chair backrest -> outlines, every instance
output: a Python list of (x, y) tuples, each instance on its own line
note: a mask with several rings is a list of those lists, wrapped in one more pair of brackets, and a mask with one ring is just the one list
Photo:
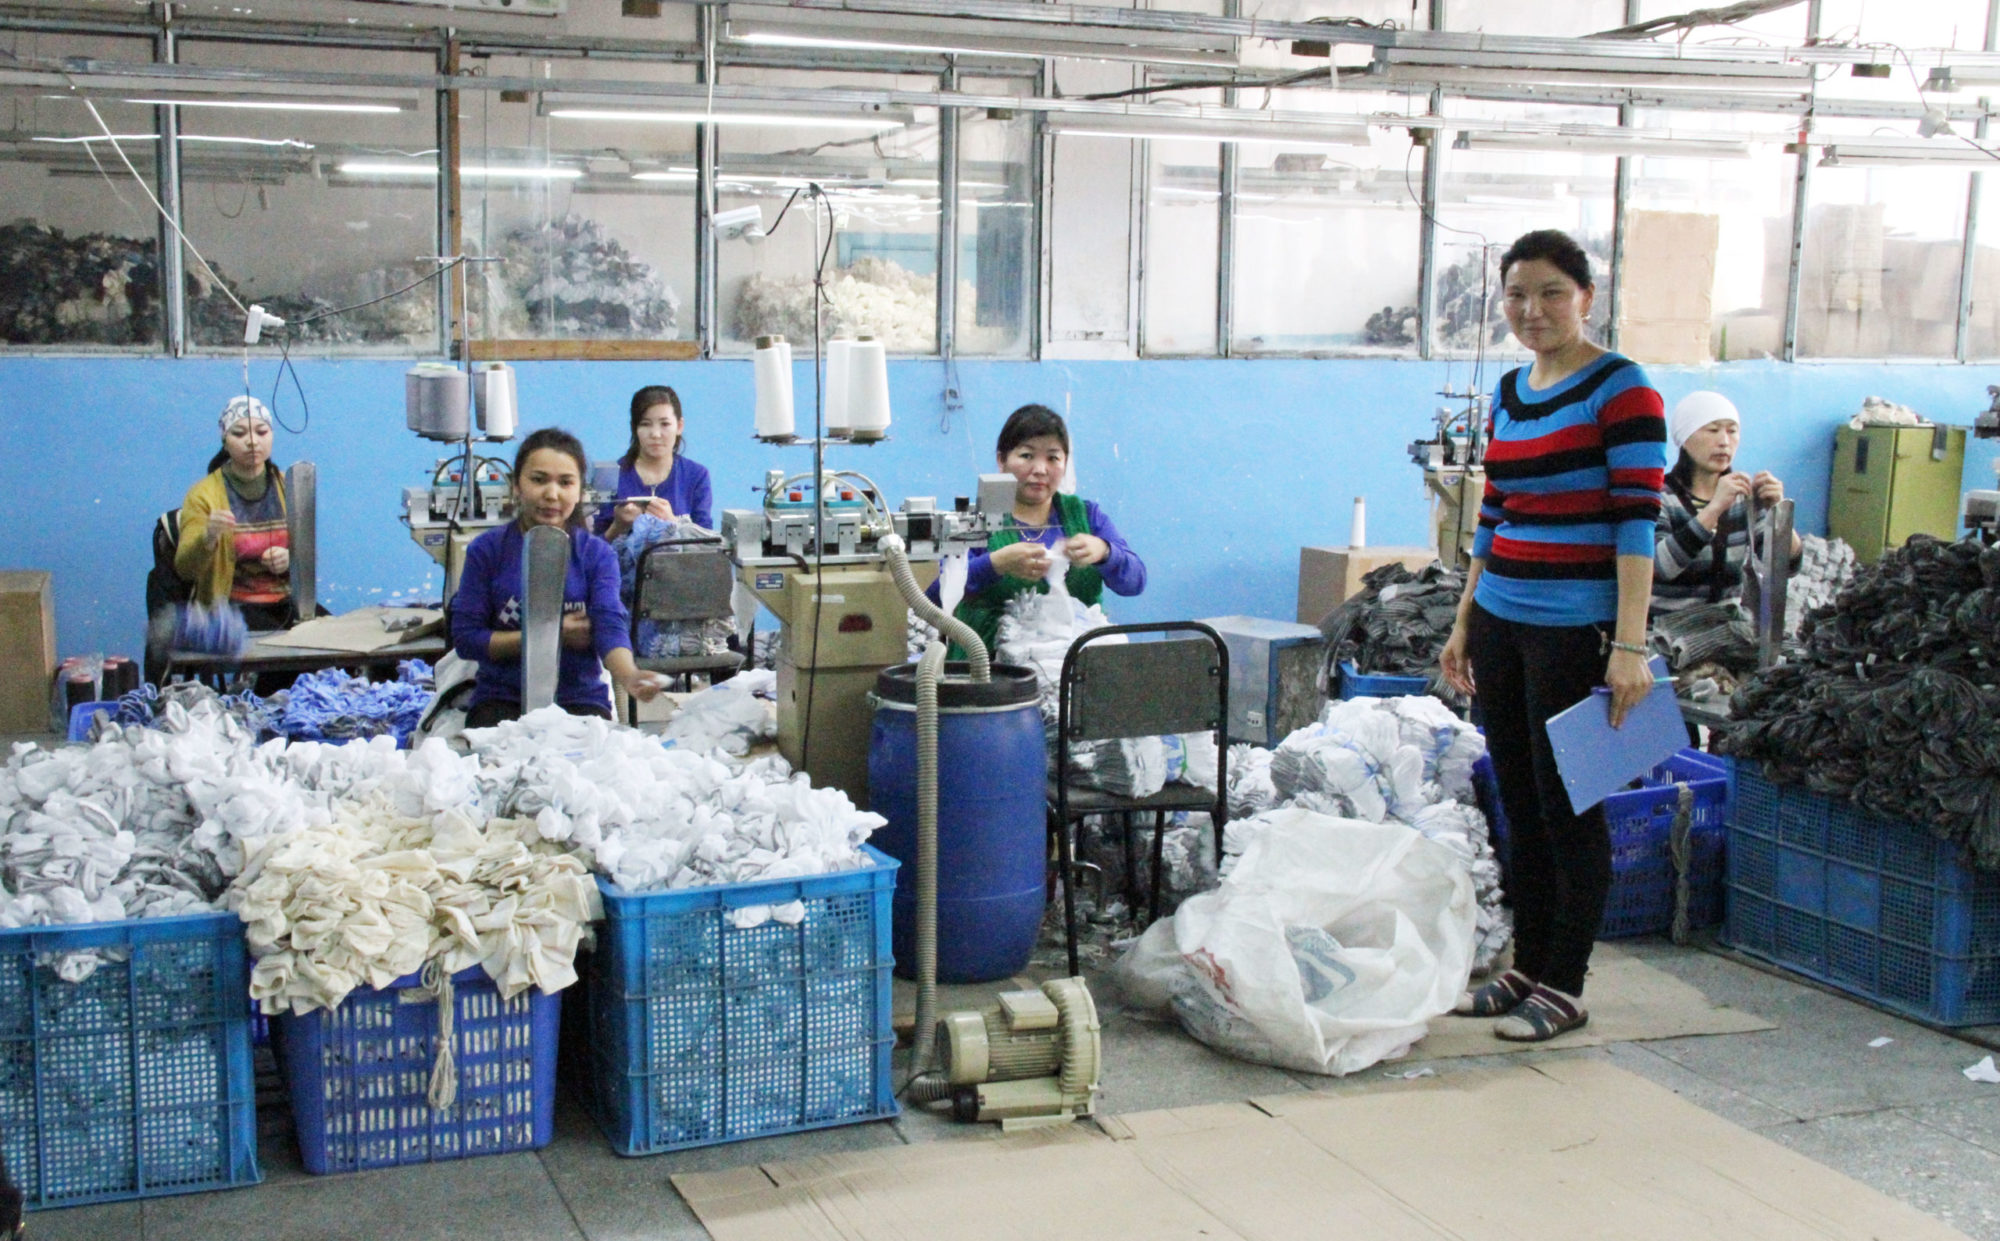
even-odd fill
[[(1191, 621), (1165, 624), (1114, 626), (1079, 637), (1066, 656), (1059, 691), (1063, 733), (1070, 742), (1221, 730), (1226, 716), (1227, 651), (1219, 636), (1206, 626)], [(1102, 639), (1114, 634), (1139, 632), (1194, 632), (1205, 636), (1113, 644)]]
[(146, 600), (148, 616), (163, 607), (186, 602), (192, 597), (192, 586), (180, 578), (174, 566), (179, 540), (179, 509), (172, 509), (160, 514), (152, 533), (153, 564), (146, 581)]
[(642, 554), (635, 582), (634, 617), (666, 622), (731, 618), (734, 574), (719, 539), (666, 541), (652, 545)]

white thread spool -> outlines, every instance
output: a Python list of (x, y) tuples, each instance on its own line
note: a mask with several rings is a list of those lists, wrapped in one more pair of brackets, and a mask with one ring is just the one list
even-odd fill
[(886, 437), (891, 418), (885, 344), (868, 336), (861, 336), (853, 343), (849, 355), (849, 393), (846, 410), (851, 438), (858, 442), (877, 441)]
[(478, 426), (488, 440), (506, 440), (512, 438), (516, 430), (517, 395), (515, 371), (505, 362), (479, 363), (475, 371), (474, 393)]
[(1358, 496), (1354, 498), (1349, 548), (1357, 549), (1366, 547), (1366, 522), (1365, 497)]
[(833, 438), (848, 438), (851, 428), (849, 417), (852, 349), (856, 343), (853, 339), (842, 337), (827, 342), (824, 424), (826, 434)]
[(761, 439), (791, 439), (795, 434), (791, 346), (781, 334), (756, 337), (753, 359), (755, 395), (755, 435)]

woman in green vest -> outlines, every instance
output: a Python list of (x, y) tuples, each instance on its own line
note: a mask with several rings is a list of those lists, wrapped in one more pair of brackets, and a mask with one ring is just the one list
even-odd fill
[[(1050, 568), (1061, 558), (1069, 564), (1064, 580), (1070, 594), (1086, 606), (1098, 604), (1106, 587), (1120, 596), (1137, 596), (1146, 584), (1146, 568), (1099, 505), (1057, 490), (1067, 469), (1071, 442), (1063, 418), (1041, 404), (1027, 404), (1012, 412), (999, 434), (996, 456), (999, 467), (1017, 480), (1015, 503), (1009, 522), (989, 538), (987, 549), (969, 556), (965, 596), (954, 614), (978, 632), (991, 651), (1008, 598), (1023, 591), (1047, 592)], [(936, 601), (939, 587), (933, 583), (929, 593)]]

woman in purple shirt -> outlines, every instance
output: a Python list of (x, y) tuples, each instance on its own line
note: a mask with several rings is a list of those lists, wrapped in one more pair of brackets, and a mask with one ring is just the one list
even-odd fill
[(706, 530), (713, 530), (710, 476), (705, 467), (684, 456), (684, 423), (680, 398), (670, 386), (652, 385), (640, 389), (632, 396), (630, 412), (631, 442), (621, 459), (615, 501), (599, 508), (593, 527), (606, 540), (614, 540), (628, 532), (643, 512), (665, 520), (685, 517)]
[[(1008, 598), (1025, 590), (1048, 592), (1046, 577), (1058, 545), (1070, 564), (1064, 578), (1069, 594), (1087, 606), (1098, 604), (1106, 587), (1123, 597), (1140, 595), (1146, 583), (1146, 568), (1099, 505), (1056, 490), (1066, 471), (1071, 443), (1062, 417), (1045, 406), (1030, 403), (1014, 411), (1000, 431), (995, 459), (1001, 469), (1017, 478), (1015, 503), (1009, 523), (990, 537), (986, 552), (974, 552), (969, 558), (965, 597), (954, 614), (975, 629), (991, 651)], [(938, 589), (934, 583), (929, 592), (935, 601)]]
[(582, 443), (566, 431), (546, 427), (527, 436), (519, 447), (512, 476), (518, 519), (481, 535), (471, 543), (451, 612), (451, 632), (457, 654), (479, 665), (468, 709), (466, 727), (489, 727), (522, 714), (521, 652), (525, 589), (522, 554), (526, 532), (538, 524), (566, 531), (572, 546), (563, 598), (557, 704), (572, 714), (611, 717), (611, 699), (605, 680), (606, 670), (621, 689), (640, 701), (651, 701), (662, 687), (659, 678), (636, 667), (628, 634), (628, 614), (620, 598), (620, 573), (614, 551), (585, 528), (579, 504), (587, 465)]

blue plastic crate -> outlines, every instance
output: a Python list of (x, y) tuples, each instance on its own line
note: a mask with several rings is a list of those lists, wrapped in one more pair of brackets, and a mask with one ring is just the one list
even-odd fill
[(1729, 835), (1727, 941), (1730, 945), (1899, 1012), (1947, 1026), (2000, 1023), (2000, 874), (1968, 867), (1956, 846), (1913, 824), (1875, 814), (1800, 786), (1774, 784), (1757, 766), (1739, 763)]
[[(599, 880), (607, 913), (587, 973), (593, 1089), (599, 1124), (620, 1154), (638, 1155), (897, 1116), (892, 1080), (891, 906), (898, 863), (869, 847), (870, 867), (812, 877), (635, 894)], [(802, 901), (806, 917), (793, 926), (773, 920), (747, 929), (733, 924), (732, 910)]]
[[(229, 912), (0, 932), (0, 1148), (30, 1210), (252, 1185), (262, 1180), (256, 1160), (255, 1096), (249, 1036), (248, 963), (241, 921)], [(87, 951), (99, 960), (94, 970), (78, 982), (65, 982), (57, 971), (75, 967)]]
[(432, 1109), (427, 1097), (438, 1041), (438, 1004), (413, 973), (386, 989), (356, 988), (335, 1009), (276, 1016), (273, 1022), (304, 1166), (314, 1175), (447, 1160), (545, 1147), (553, 1136), (555, 1079), (561, 996), (531, 989), (504, 1001), (482, 968), (454, 974), (454, 1050), (458, 1079), (457, 1099), (449, 1110)]
[[(1726, 822), (1730, 794), (1728, 766), (1723, 761), (1693, 749), (1685, 749), (1642, 778), (1642, 787), (1610, 795), (1602, 805), (1612, 849), (1613, 877), (1598, 938), (1612, 939), (1667, 932), (1672, 927), (1676, 883), (1671, 851), (1671, 833), (1678, 806), (1677, 783), (1687, 782), (1692, 792), (1689, 921), (1696, 928), (1718, 925), (1723, 919)], [(1507, 823), (1494, 785), (1490, 797), (1494, 810), (1488, 810), (1496, 851), (1507, 864)], [(1490, 795), (1481, 794), (1482, 809)]]
[(1427, 694), (1430, 682), (1429, 678), (1420, 676), (1374, 675), (1360, 673), (1351, 661), (1342, 661), (1339, 666), (1339, 698), (1345, 700), (1363, 697), (1392, 697)]
[(81, 742), (89, 740), (89, 732), (94, 711), (103, 710), (115, 715), (119, 704), (115, 701), (100, 701), (76, 704), (69, 710), (67, 740), (71, 742)]

